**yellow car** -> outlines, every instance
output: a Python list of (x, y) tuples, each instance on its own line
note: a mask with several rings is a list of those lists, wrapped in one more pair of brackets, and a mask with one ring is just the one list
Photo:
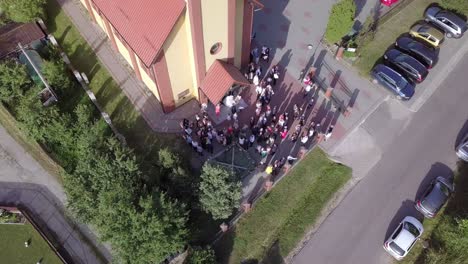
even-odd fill
[(409, 34), (413, 37), (419, 39), (421, 39), (428, 43), (432, 46), (435, 47), (439, 47), (439, 45), (443, 42), (444, 38), (444, 33), (430, 25), (430, 24), (424, 22), (420, 22), (415, 25), (410, 29)]

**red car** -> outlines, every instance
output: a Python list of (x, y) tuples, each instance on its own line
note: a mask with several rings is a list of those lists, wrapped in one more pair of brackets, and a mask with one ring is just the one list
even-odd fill
[(391, 7), (391, 6), (399, 1), (400, 0), (381, 0), (381, 4)]

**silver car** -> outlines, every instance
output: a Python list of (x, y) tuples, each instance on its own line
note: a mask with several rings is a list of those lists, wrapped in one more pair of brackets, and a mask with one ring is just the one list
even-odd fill
[(467, 162), (468, 162), (468, 133), (463, 139), (457, 148), (456, 151), (457, 156), (461, 159)]
[(432, 23), (443, 30), (447, 38), (453, 37), (458, 38), (462, 37), (464, 32), (467, 30), (467, 24), (464, 20), (453, 13), (446, 10), (444, 10), (437, 6), (433, 6), (428, 8), (425, 13), (425, 20)]
[(383, 245), (383, 248), (395, 258), (395, 259), (400, 260), (404, 258), (408, 253), (414, 245), (417, 240), (419, 239), (423, 232), (423, 227), (422, 223), (415, 218), (410, 216), (406, 216), (400, 223), (396, 229)]

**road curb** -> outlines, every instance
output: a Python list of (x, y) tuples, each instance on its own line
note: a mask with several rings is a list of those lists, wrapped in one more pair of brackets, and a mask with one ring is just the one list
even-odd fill
[(463, 56), (468, 50), (468, 37), (465, 36), (465, 38), (461, 47), (452, 57), (444, 68), (440, 71), (438, 73), (435, 79), (429, 86), (424, 89), (422, 93), (416, 101), (407, 108), (413, 112), (417, 112), (433, 94), (446, 78), (450, 72), (455, 68), (463, 57)]

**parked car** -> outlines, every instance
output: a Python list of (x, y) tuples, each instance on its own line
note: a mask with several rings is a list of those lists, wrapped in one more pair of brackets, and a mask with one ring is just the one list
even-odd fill
[(426, 67), (421, 63), (417, 60), (409, 55), (395, 49), (390, 49), (383, 56), (386, 61), (399, 71), (412, 80), (419, 83), (423, 81), (426, 77), (428, 75), (428, 71)]
[(458, 146), (456, 150), (456, 153), (459, 158), (467, 162), (468, 162), (468, 133), (467, 133)]
[(414, 39), (407, 37), (399, 37), (395, 43), (395, 46), (400, 50), (411, 55), (422, 63), (430, 70), (437, 63), (438, 57), (437, 51), (433, 48), (429, 47), (418, 41)]
[(430, 24), (425, 22), (419, 22), (412, 27), (409, 32), (410, 35), (415, 38), (420, 39), (435, 47), (439, 47), (442, 42), (443, 42), (444, 38), (444, 33)]
[(461, 18), (453, 13), (449, 11), (444, 10), (438, 6), (434, 6), (427, 9), (425, 13), (425, 20), (432, 23), (440, 28), (444, 31), (446, 36), (449, 38), (453, 37), (458, 38), (462, 37), (464, 33), (467, 29), (467, 23)]
[(451, 194), (454, 190), (454, 185), (452, 181), (443, 177), (439, 176), (431, 182), (430, 186), (426, 189), (421, 198), (415, 202), (415, 208), (423, 214), (427, 218), (433, 218), (449, 198)]
[(387, 66), (382, 64), (377, 64), (371, 72), (371, 76), (375, 79), (373, 81), (380, 84), (395, 93), (399, 99), (405, 100), (409, 100), (413, 95), (415, 91), (414, 89), (414, 85), (399, 73), (393, 69)]
[(396, 229), (383, 245), (383, 248), (395, 258), (395, 259), (400, 260), (404, 258), (411, 249), (417, 240), (419, 239), (423, 232), (423, 227), (421, 223), (415, 218), (410, 216), (406, 216), (400, 223)]

